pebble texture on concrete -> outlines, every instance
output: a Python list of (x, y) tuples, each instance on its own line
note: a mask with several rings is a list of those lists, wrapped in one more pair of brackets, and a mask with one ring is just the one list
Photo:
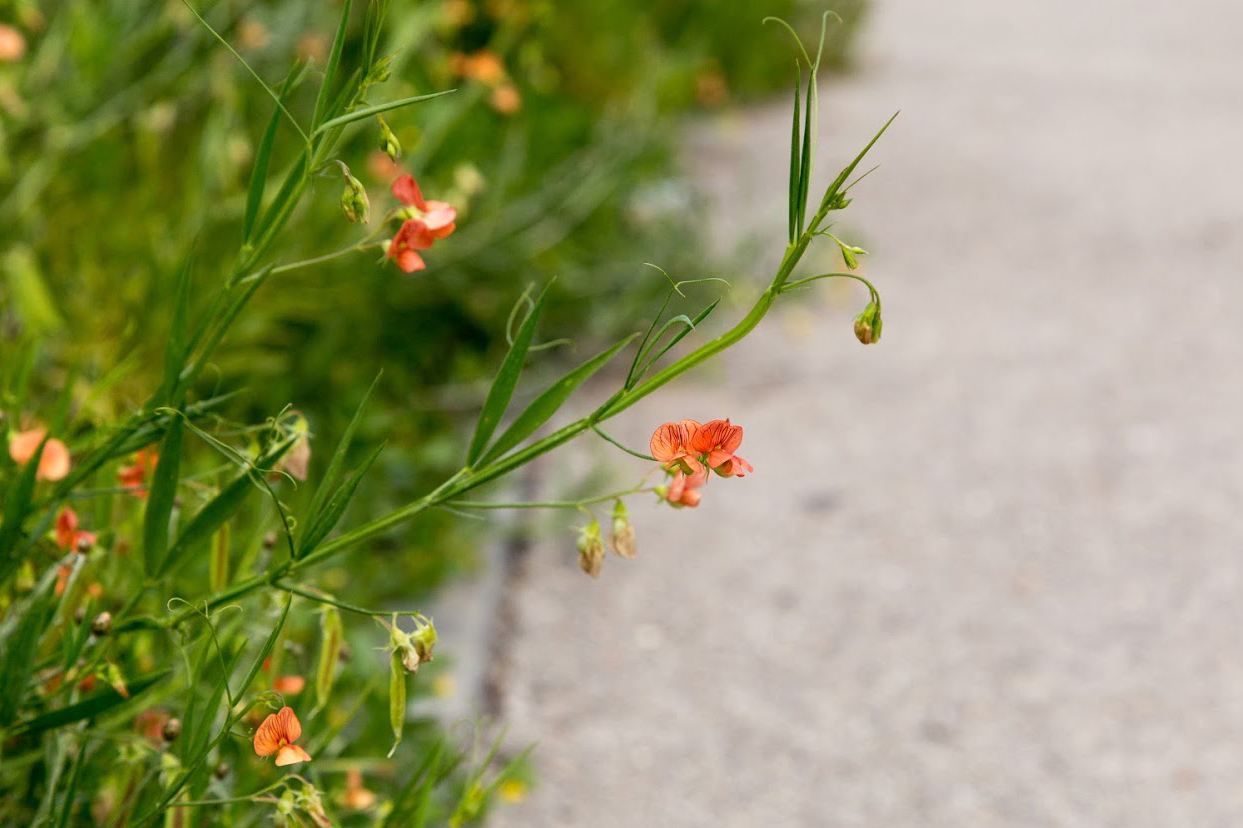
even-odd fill
[[(903, 113), (874, 156), (884, 166), (861, 185), (843, 226), (874, 252), (867, 267), (885, 295), (885, 334), (879, 347), (859, 347), (849, 331), (860, 293), (825, 289), (792, 300), (743, 347), (620, 417), (610, 430), (639, 446), (659, 421), (728, 416), (747, 428), (741, 453), (757, 468), (746, 480), (713, 480), (698, 511), (635, 508), (640, 559), (608, 561), (598, 583), (576, 571), (572, 534), (536, 547), (517, 593), (504, 710), (515, 746), (535, 740), (542, 783), (525, 803), (497, 811), (496, 828), (744, 826), (1236, 828), (1243, 823), (1243, 327), (1243, 48), (1243, 6), (1222, 0), (1159, 4), (1065, 0), (876, 0), (859, 72), (822, 89), (821, 174), (827, 179), (895, 108)], [(783, 104), (722, 117), (690, 137), (689, 163), (713, 196), (715, 230), (726, 245), (759, 214), (770, 239), (782, 240), (788, 115)], [(610, 463), (642, 465), (615, 452)]]

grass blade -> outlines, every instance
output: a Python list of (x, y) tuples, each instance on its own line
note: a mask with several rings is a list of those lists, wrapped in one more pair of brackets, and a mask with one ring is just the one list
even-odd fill
[(178, 387), (178, 381), (187, 358), (187, 341), (188, 311), (191, 275), (194, 259), (194, 251), (190, 252), (178, 275), (174, 305), (165, 352), (164, 379), (162, 401), (174, 405), (178, 404), (175, 397)]
[(312, 122), (313, 127), (317, 125), (324, 116), (329, 97), (329, 93), (334, 81), (339, 66), (352, 5), (351, 0), (346, 0), (342, 5), (342, 11), (340, 21), (336, 31), (329, 58), (316, 102)]
[(272, 148), (282, 113), (282, 106), (289, 92), (296, 84), (299, 77), (300, 67), (295, 65), (284, 83), (278, 101), (278, 107), (274, 109), (257, 151), (249, 185), (243, 225), (243, 242), (250, 242), (266, 185)]
[(583, 363), (568, 373), (538, 396), (511, 424), (479, 461), (484, 465), (501, 456), (531, 434), (552, 416), (578, 387), (602, 368), (621, 350), (632, 342), (638, 334), (633, 334)]
[(858, 165), (898, 116), (899, 112), (895, 112), (878, 131), (868, 143), (840, 173), (827, 189), (821, 205), (821, 210), (829, 209), (838, 196), (841, 189), (848, 178)]
[(11, 722), (18, 711), (25, 696), (31, 673), (35, 664), (39, 640), (48, 627), (52, 614), (53, 586), (56, 580), (56, 567), (48, 567), (35, 591), (27, 601), (16, 629), (4, 641), (3, 656), (0, 660), (0, 724)]
[(144, 515), (143, 538), (144, 560), (144, 571), (149, 577), (161, 570), (167, 552), (170, 518), (174, 502), (178, 480), (184, 421), (179, 413), (172, 417), (159, 450), (159, 459), (155, 469)]
[(335, 450), (325, 474), (315, 492), (305, 518), (305, 525), (309, 527), (315, 525), (341, 474), (349, 447), (361, 421), (364, 409), (375, 391), (383, 373), (377, 375), (364, 395)]
[(130, 695), (128, 699), (119, 695), (111, 686), (76, 703), (41, 715), (17, 724), (9, 731), (10, 735), (28, 736), (97, 716), (123, 703), (133, 700), (149, 688), (165, 680), (170, 674), (172, 670), (165, 670), (128, 682), (127, 686)]
[(384, 448), (382, 443), (350, 474), (334, 494), (300, 542), (296, 558), (300, 559), (316, 548), (339, 521), (352, 498), (361, 480)]
[(495, 378), (483, 406), (468, 452), (467, 465), (472, 466), (480, 458), (506, 409), (515, 389), (523, 368), (547, 294), (547, 288), (541, 293), (520, 329)]
[(798, 196), (800, 185), (799, 117), (800, 113), (800, 96), (801, 74), (796, 65), (796, 80), (794, 86), (794, 98), (790, 155), (789, 200), (789, 212), (788, 221), (789, 239), (791, 243), (797, 238), (798, 214)]
[(293, 593), (286, 593), (286, 601), (278, 623), (274, 626), (265, 643), (262, 647), (234, 697), (241, 698), (247, 691), (275, 646), (284, 627), (292, 602)]

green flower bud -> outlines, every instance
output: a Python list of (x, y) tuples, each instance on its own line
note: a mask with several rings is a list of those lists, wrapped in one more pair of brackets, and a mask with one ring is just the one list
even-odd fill
[(577, 545), (579, 553), (579, 564), (583, 571), (594, 578), (598, 578), (600, 573), (605, 553), (598, 520), (593, 519), (589, 525), (581, 530)]
[(380, 142), (379, 147), (392, 161), (396, 162), (401, 153), (401, 147), (396, 137), (385, 121), (382, 116), (377, 115), (377, 119), (380, 129)]
[(620, 499), (615, 502), (612, 518), (612, 523), (610, 537), (610, 546), (616, 554), (624, 558), (631, 559), (636, 557), (634, 529), (629, 519), (627, 509)]
[(341, 198), (341, 207), (344, 214), (351, 223), (361, 222), (365, 224), (369, 222), (369, 200), (365, 189), (361, 183), (347, 171), (345, 175), (345, 186)]
[(855, 319), (854, 326), (855, 335), (862, 344), (874, 344), (880, 340), (882, 329), (882, 322), (879, 304), (873, 299)]

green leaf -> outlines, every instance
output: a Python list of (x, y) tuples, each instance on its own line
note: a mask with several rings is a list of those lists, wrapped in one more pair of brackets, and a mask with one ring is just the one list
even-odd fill
[(158, 463), (154, 472), (144, 515), (143, 535), (144, 571), (149, 576), (155, 575), (163, 566), (167, 551), (170, 527), (170, 518), (174, 504), (178, 480), (184, 421), (179, 412), (172, 417), (160, 446)]
[(328, 467), (313, 497), (306, 516), (305, 525), (309, 527), (315, 525), (319, 518), (323, 509), (341, 474), (349, 447), (361, 421), (364, 410), (380, 381), (382, 373), (377, 375), (364, 395), (340, 440), (333, 454)]
[(340, 21), (334, 39), (321, 86), (318, 93), (312, 120), (312, 127), (316, 126), (324, 116), (329, 97), (329, 93), (334, 81), (339, 66), (352, 5), (351, 0), (346, 0), (342, 5), (342, 11)]
[(20, 561), (17, 548), (22, 523), (29, 512), (40, 460), (49, 436), (45, 435), (44, 439), (40, 444), (31, 458), (23, 468), (15, 484), (11, 486), (4, 504), (3, 517), (0, 521), (0, 584), (4, 583)]
[(292, 593), (286, 593), (286, 602), (278, 622), (273, 628), (236, 693), (234, 697), (241, 698), (247, 691), (262, 667), (263, 663), (271, 653), (275, 646), (282, 631), (289, 613), (293, 597)]
[(569, 372), (542, 393), (512, 422), (481, 459), (481, 464), (486, 465), (501, 456), (530, 435), (556, 413), (574, 391), (609, 362), (621, 350), (632, 342), (639, 334), (634, 334), (606, 349)]
[(184, 557), (201, 543), (205, 543), (239, 510), (254, 486), (249, 470), (239, 475), (227, 485), (198, 512), (180, 532), (156, 574), (162, 577), (174, 567), (185, 564)]
[(187, 349), (188, 334), (187, 324), (191, 274), (193, 269), (194, 253), (190, 252), (178, 275), (173, 312), (166, 346), (164, 372), (163, 401), (177, 406), (176, 394), (182, 370), (188, 356)]
[(297, 559), (303, 558), (318, 546), (341, 518), (361, 480), (384, 448), (382, 443), (349, 475), (329, 500), (325, 507), (303, 537), (298, 548)]
[(839, 174), (826, 190), (821, 206), (822, 210), (827, 209), (837, 196), (840, 190), (850, 175), (897, 117), (899, 113), (895, 112), (878, 131), (869, 142)]
[(649, 351), (654, 351), (666, 329), (674, 322), (679, 322), (683, 325), (682, 329), (678, 332), (654, 354), (647, 359), (637, 373), (636, 377), (642, 377), (653, 364), (699, 325), (719, 304), (721, 300), (717, 299), (702, 311), (692, 320), (683, 315), (671, 319), (652, 340)]
[(20, 611), (20, 620), (15, 631), (4, 639), (3, 654), (0, 658), (0, 726), (11, 721), (21, 707), (36, 660), (40, 638), (47, 629), (52, 616), (52, 602), (58, 567), (52, 566), (47, 569), (33, 593)]
[(800, 185), (799, 133), (800, 98), (801, 71), (798, 71), (796, 61), (796, 78), (794, 86), (794, 97), (790, 156), (789, 201), (789, 214), (788, 219), (789, 239), (792, 244), (797, 237), (798, 213), (798, 196)]
[(283, 85), (278, 101), (264, 133), (257, 151), (249, 185), (243, 225), (243, 241), (249, 243), (258, 214), (266, 184), (272, 149), (278, 126), (283, 113), (282, 108), (290, 90), (296, 85), (303, 67), (295, 65)]
[(345, 114), (325, 122), (314, 130), (313, 136), (317, 136), (326, 131), (394, 109), (440, 97), (456, 91), (456, 88), (433, 93), (401, 99), (368, 107)]
[(547, 294), (547, 287), (538, 298), (519, 330), (495, 378), (485, 401), (468, 451), (467, 465), (472, 467), (483, 453), (491, 436), (500, 422), (515, 389), (523, 368)]
[(119, 705), (132, 700), (151, 687), (165, 680), (170, 674), (172, 670), (164, 670), (132, 681), (128, 684), (129, 698), (122, 697), (113, 689), (109, 687), (78, 702), (31, 719), (18, 723), (9, 731), (10, 735), (31, 735), (97, 716)]
[(806, 95), (807, 103), (804, 115), (805, 117), (799, 179), (799, 188), (796, 200), (797, 214), (797, 233), (801, 236), (804, 229), (808, 193), (813, 165), (813, 148), (815, 141), (814, 132), (817, 109), (817, 91), (816, 87), (817, 75), (814, 65), (809, 77)]

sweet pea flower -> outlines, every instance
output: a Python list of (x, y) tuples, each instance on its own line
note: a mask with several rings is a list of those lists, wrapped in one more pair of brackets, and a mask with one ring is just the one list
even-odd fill
[(58, 516), (56, 522), (56, 538), (58, 546), (66, 551), (80, 549), (84, 546), (88, 548), (96, 543), (96, 536), (92, 533), (77, 529), (80, 521), (74, 510), (68, 507), (64, 507)]
[[(70, 471), (70, 454), (64, 443), (54, 438), (47, 438), (36, 472), (36, 480), (55, 481), (63, 479)], [(9, 454), (14, 462), (23, 466), (31, 461), (47, 433), (45, 428), (38, 427), (15, 433), (9, 439)]]
[(286, 706), (276, 713), (268, 715), (256, 731), (253, 742), (254, 749), (257, 756), (264, 757), (276, 753), (275, 763), (277, 767), (311, 760), (311, 756), (301, 747), (293, 744), (301, 735), (302, 729), (299, 721), (291, 708)]
[(292, 674), (279, 676), (273, 681), (273, 689), (278, 692), (284, 695), (295, 695), (299, 694), (304, 690), (306, 683), (305, 678), (301, 676)]
[(26, 52), (26, 40), (19, 30), (9, 25), (0, 23), (0, 62), (13, 62), (19, 60)]
[(707, 470), (701, 467), (699, 471), (692, 475), (687, 475), (680, 471), (675, 472), (674, 476), (667, 488), (664, 497), (672, 506), (694, 508), (698, 506), (701, 500), (701, 493), (698, 489), (703, 486), (707, 479)]
[(141, 448), (135, 455), (133, 464), (121, 468), (117, 474), (118, 483), (130, 489), (133, 496), (145, 499), (147, 492), (144, 485), (147, 477), (153, 473), (158, 461), (158, 453), (149, 448)]
[(698, 474), (702, 468), (690, 445), (691, 437), (701, 425), (695, 420), (685, 419), (678, 422), (670, 422), (659, 426), (653, 434), (649, 444), (652, 455), (668, 471), (679, 471), (689, 474)]
[(690, 435), (689, 448), (697, 457), (706, 455), (705, 463), (720, 475), (742, 477), (754, 469), (748, 462), (734, 453), (740, 445), (743, 437), (743, 428), (731, 425), (729, 419), (711, 421), (700, 426)]
[(431, 200), (425, 200), (414, 178), (408, 174), (402, 174), (391, 185), (392, 194), (407, 208), (406, 214), (412, 211), (419, 213), (406, 219), (388, 246), (388, 254), (402, 270), (408, 273), (424, 269), (427, 265), (416, 251), (430, 248), (435, 240), (446, 238), (455, 230), (456, 209), (446, 202)]

